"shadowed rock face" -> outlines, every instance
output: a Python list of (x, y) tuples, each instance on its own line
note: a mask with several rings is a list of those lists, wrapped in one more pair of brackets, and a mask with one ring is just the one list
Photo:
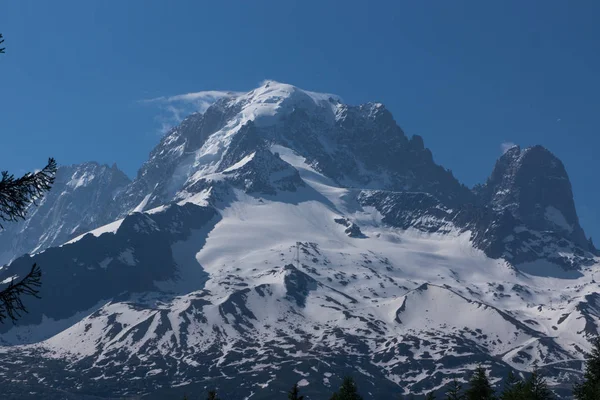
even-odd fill
[(318, 171), (335, 180), (342, 186), (364, 189), (383, 189), (393, 191), (406, 191), (430, 193), (449, 205), (456, 205), (461, 203), (474, 201), (474, 195), (453, 176), (451, 172), (434, 162), (431, 151), (424, 146), (423, 139), (416, 135), (409, 139), (398, 125), (384, 105), (377, 103), (369, 103), (358, 106), (352, 106), (336, 103), (336, 119), (332, 122), (317, 115), (312, 115), (300, 109), (296, 110), (285, 119), (280, 130), (282, 144), (290, 146), (309, 161)]
[[(479, 227), (477, 243), (492, 257), (503, 257), (516, 264), (543, 259), (547, 259), (568, 269), (574, 269), (594, 263), (592, 259), (597, 252), (593, 245), (587, 240), (579, 222), (575, 207), (571, 185), (566, 171), (561, 161), (549, 151), (541, 146), (536, 146), (522, 150), (517, 145), (505, 153), (497, 162), (492, 174), (485, 184), (474, 189), (479, 201), (479, 207), (485, 211), (476, 223)], [(572, 257), (563, 257), (565, 253), (572, 254)]]
[(148, 160), (140, 168), (136, 178), (122, 194), (119, 198), (120, 206), (115, 211), (115, 218), (122, 216), (143, 202), (146, 195), (148, 197), (143, 208), (148, 209), (161, 205), (173, 199), (177, 191), (180, 190), (187, 176), (180, 174), (182, 165), (193, 164), (194, 160), (193, 153), (204, 145), (209, 136), (222, 128), (235, 113), (239, 111), (238, 107), (229, 103), (227, 98), (218, 101), (203, 113), (195, 113), (184, 119), (181, 124), (168, 132), (151, 152)]
[(540, 145), (523, 150), (515, 146), (500, 158), (487, 182), (474, 188), (475, 201), (462, 203), (452, 207), (450, 203), (429, 193), (374, 191), (362, 191), (357, 198), (362, 206), (374, 206), (383, 216), (384, 223), (403, 229), (414, 228), (427, 232), (443, 233), (457, 228), (471, 233), (471, 238), (474, 246), (483, 250), (489, 257), (506, 259), (515, 265), (538, 260), (548, 260), (566, 269), (573, 270), (594, 264), (593, 256), (598, 252), (585, 237), (576, 213), (570, 181), (563, 165), (554, 155)]
[[(184, 240), (192, 234), (192, 230), (197, 230), (218, 222), (216, 209), (186, 204), (181, 206), (173, 205), (162, 212), (153, 214), (133, 213), (124, 219), (114, 233), (109, 232), (96, 236), (90, 233), (78, 240), (60, 247), (51, 248), (34, 256), (25, 255), (16, 259), (9, 268), (0, 271), (0, 282), (15, 274), (22, 276), (35, 263), (43, 267), (43, 284), (40, 290), (41, 302), (31, 298), (24, 299), (30, 310), (19, 321), (21, 325), (41, 324), (44, 318), (49, 318), (57, 321), (67, 319), (79, 312), (84, 312), (101, 302), (116, 298), (121, 294), (157, 291), (155, 282), (178, 278), (178, 271), (171, 247), (173, 243)], [(61, 330), (49, 329), (46, 333), (38, 332), (33, 337), (46, 339)], [(1, 324), (0, 332), (5, 333), (13, 328), (12, 324)], [(200, 279), (196, 286), (203, 286)]]
[(507, 210), (516, 219), (520, 221), (527, 227), (534, 230), (557, 232), (573, 241), (576, 245), (586, 248), (587, 242), (576, 212), (571, 185), (566, 171), (561, 161), (549, 151), (541, 146), (536, 146), (522, 150), (518, 146), (514, 146), (505, 153), (497, 162), (491, 176), (485, 184), (477, 190), (481, 202), (499, 213)]

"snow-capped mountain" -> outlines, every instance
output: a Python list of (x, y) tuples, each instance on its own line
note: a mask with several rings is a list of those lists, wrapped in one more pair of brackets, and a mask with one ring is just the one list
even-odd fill
[(537, 363), (560, 395), (578, 377), (589, 338), (598, 333), (598, 286), (593, 279), (598, 253), (580, 228), (567, 174), (560, 160), (541, 147), (511, 149), (499, 159), (488, 182), (471, 190), (458, 182), (449, 171), (437, 164), (419, 136), (407, 137), (381, 103), (348, 106), (335, 96), (310, 92), (270, 80), (249, 93), (228, 93), (202, 113), (191, 115), (162, 139), (131, 183), (119, 170), (94, 165), (66, 168), (49, 196), (14, 233), (25, 231), (27, 243), (4, 249), (7, 261), (26, 251), (39, 253), (19, 257), (0, 271), (0, 281), (21, 274), (35, 262), (44, 268), (42, 300), (26, 299), (30, 311), (17, 326), (0, 325), (0, 377), (6, 395), (18, 397), (71, 398), (174, 397), (216, 387), (225, 398), (274, 398), (298, 381), (308, 399), (325, 398), (346, 374), (354, 375), (366, 399), (440, 389), (456, 375), (461, 377), (480, 363), (488, 367), (496, 381), (513, 368), (526, 373)]
[(17, 257), (27, 253), (34, 253), (50, 247), (59, 245), (74, 237), (112, 221), (114, 209), (113, 202), (117, 195), (130, 183), (130, 179), (114, 165), (112, 167), (92, 162), (84, 164), (58, 167), (54, 188), (38, 204), (30, 207), (27, 220), (19, 223), (7, 224), (0, 233), (0, 264), (8, 263)]

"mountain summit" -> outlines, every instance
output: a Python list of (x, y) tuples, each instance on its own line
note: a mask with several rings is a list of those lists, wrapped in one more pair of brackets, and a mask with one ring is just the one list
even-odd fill
[(563, 385), (577, 378), (589, 337), (598, 333), (597, 283), (592, 279), (598, 260), (578, 221), (569, 180), (562, 163), (544, 147), (512, 148), (499, 159), (488, 181), (472, 190), (461, 184), (447, 169), (437, 164), (420, 136), (407, 137), (383, 104), (346, 105), (337, 96), (311, 92), (270, 80), (248, 93), (228, 93), (202, 112), (190, 115), (162, 138), (131, 182), (118, 169), (91, 163), (63, 168), (52, 195), (22, 224), (10, 231), (23, 243), (3, 248), (5, 260), (14, 260), (0, 270), (0, 280), (5, 284), (36, 262), (43, 267), (42, 301), (28, 300), (29, 312), (18, 326), (0, 326), (3, 356), (0, 362), (5, 394), (29, 398), (64, 399), (91, 395), (109, 398), (145, 395), (148, 399), (171, 397), (214, 386), (227, 398), (271, 398), (301, 380), (308, 397), (322, 397), (351, 372), (370, 399), (441, 389), (453, 375), (464, 375), (475, 365), (484, 363), (495, 377), (504, 377), (510, 368), (528, 372), (534, 365), (543, 368), (560, 395)]
[(516, 264), (543, 258), (547, 258), (567, 268), (593, 264), (591, 257), (597, 251), (586, 237), (580, 225), (575, 207), (571, 185), (565, 169), (561, 161), (549, 151), (541, 146), (536, 146), (522, 150), (517, 145), (510, 149), (498, 160), (490, 177), (485, 184), (474, 189), (482, 204), (489, 209), (494, 216), (491, 229), (506, 245), (497, 255), (506, 257)]
[(570, 182), (565, 169), (561, 161), (549, 151), (541, 146), (536, 146), (522, 150), (517, 145), (508, 150), (497, 162), (491, 176), (481, 190), (482, 201), (489, 203), (494, 210), (508, 210), (515, 218), (520, 220), (527, 226), (540, 231), (562, 231), (578, 245), (583, 247), (587, 246), (587, 241), (579, 222), (576, 211)]
[(342, 104), (336, 96), (305, 91), (290, 85), (267, 81), (260, 87), (245, 94), (235, 95), (218, 100), (203, 113), (193, 114), (166, 135), (152, 152), (125, 198), (125, 213), (143, 202), (145, 209), (160, 205), (172, 199), (183, 199), (190, 194), (188, 188), (200, 179), (225, 170), (258, 149), (279, 145), (289, 148), (306, 159), (311, 166), (339, 184), (348, 187), (429, 192), (453, 204), (472, 197), (470, 191), (456, 180), (450, 172), (434, 163), (431, 152), (424, 147), (422, 138), (416, 136), (409, 140), (382, 104), (370, 103), (358, 107)]

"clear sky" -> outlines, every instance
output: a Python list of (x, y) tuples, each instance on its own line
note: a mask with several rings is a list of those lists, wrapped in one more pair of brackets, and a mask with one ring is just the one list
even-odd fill
[(598, 0), (482, 1), (332, 1), (326, 0), (154, 1), (150, 0), (104, 1), (0, 1), (0, 31), (5, 37), (6, 54), (0, 56), (0, 168), (18, 173), (42, 166), (47, 156), (54, 156), (62, 165), (92, 160), (117, 165), (132, 177), (160, 137), (161, 126), (172, 121), (168, 110), (141, 100), (206, 90), (249, 91), (265, 79), (274, 79), (307, 89), (338, 94), (349, 104), (380, 100), (389, 108), (407, 135), (421, 134), (437, 162), (452, 170), (461, 181), (470, 186), (487, 179), (504, 143), (543, 144), (563, 160), (573, 184), (578, 211), (586, 232), (600, 239), (600, 189), (598, 181), (600, 94), (600, 4)]

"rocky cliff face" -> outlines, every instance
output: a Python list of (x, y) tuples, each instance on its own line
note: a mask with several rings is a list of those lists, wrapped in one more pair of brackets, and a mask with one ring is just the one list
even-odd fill
[[(490, 243), (490, 247), (494, 246), (493, 255), (506, 258), (517, 264), (536, 260), (542, 258), (548, 258), (568, 268), (591, 264), (596, 249), (586, 238), (577, 216), (570, 182), (562, 162), (546, 149), (540, 146), (536, 146), (522, 150), (517, 145), (507, 151), (497, 162), (491, 175), (485, 184), (474, 189), (481, 205), (488, 210), (490, 222), (488, 226), (494, 238), (490, 241), (506, 243), (503, 248), (497, 244)], [(571, 257), (560, 257), (561, 252), (575, 255)]]
[(121, 211), (150, 209), (175, 199), (181, 200), (190, 192), (186, 188), (203, 177), (225, 170), (257, 150), (276, 144), (288, 147), (307, 159), (315, 169), (344, 186), (405, 191), (422, 191), (434, 194), (452, 205), (475, 199), (472, 193), (455, 179), (450, 172), (434, 163), (431, 152), (424, 147), (423, 140), (418, 136), (408, 139), (382, 104), (372, 103), (359, 106), (349, 106), (341, 103), (330, 96), (304, 91), (295, 87), (274, 82), (268, 83), (242, 96), (220, 99), (204, 113), (191, 115), (165, 136), (151, 153), (148, 161), (143, 165), (131, 186), (123, 194), (120, 202), (127, 205)]
[(549, 151), (541, 146), (536, 146), (522, 150), (518, 146), (514, 146), (505, 153), (498, 161), (488, 181), (482, 186), (477, 189), (481, 202), (487, 205), (497, 212), (507, 211), (516, 219), (520, 221), (526, 226), (534, 230), (555, 232), (563, 235), (571, 240), (577, 245), (584, 248), (589, 244), (578, 221), (570, 181), (562, 162)]
[(593, 265), (597, 250), (586, 238), (578, 220), (569, 179), (562, 163), (551, 153), (540, 145), (522, 150), (516, 145), (500, 158), (487, 182), (474, 188), (473, 197), (453, 206), (442, 198), (426, 192), (421, 193), (386, 191), (364, 191), (357, 197), (361, 204), (376, 207), (383, 216), (383, 221), (392, 226), (404, 229), (414, 228), (428, 232), (447, 232), (453, 229), (470, 232), (473, 245), (482, 250), (490, 257), (504, 259), (516, 265), (543, 260), (548, 260), (566, 269), (578, 269)]

